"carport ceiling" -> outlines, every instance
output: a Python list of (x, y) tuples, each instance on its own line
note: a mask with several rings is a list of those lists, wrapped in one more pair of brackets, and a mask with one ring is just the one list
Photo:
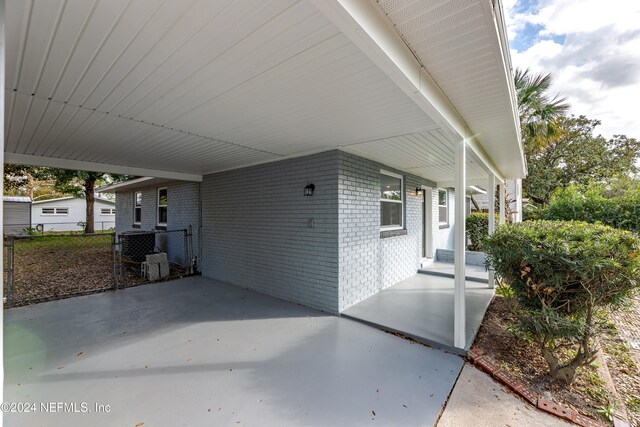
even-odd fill
[[(385, 163), (388, 149), (380, 141), (401, 141), (400, 136), (438, 132), (435, 122), (310, 2), (289, 0), (197, 1), (119, 0), (100, 1), (75, 0), (6, 0), (6, 88), (5, 151), (10, 162), (12, 158), (53, 159), (95, 163), (110, 171), (112, 165), (199, 175), (357, 144), (359, 154)], [(441, 167), (429, 169), (430, 164), (414, 165), (416, 173), (434, 180), (451, 179), (441, 173), (453, 163), (452, 150), (443, 149)], [(409, 145), (403, 151), (407, 162), (417, 157)], [(443, 145), (451, 144), (441, 131)]]

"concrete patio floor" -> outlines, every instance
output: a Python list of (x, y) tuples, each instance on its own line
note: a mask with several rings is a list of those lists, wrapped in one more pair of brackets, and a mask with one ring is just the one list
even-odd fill
[[(385, 289), (342, 312), (343, 316), (361, 321), (389, 331), (398, 332), (422, 342), (458, 353), (465, 353), (453, 347), (454, 329), (454, 282), (453, 278), (424, 274), (418, 274)], [(465, 351), (469, 349), (481, 324), (485, 312), (494, 294), (494, 290), (485, 283), (466, 280), (466, 344)]]
[[(280, 426), (295, 425), (434, 425), (464, 363), (460, 357), (404, 340), (351, 320), (330, 315), (241, 288), (198, 277), (5, 310), (5, 401), (37, 403), (35, 413), (4, 413), (5, 426), (64, 425), (121, 426), (240, 425)], [(56, 403), (76, 404), (77, 413), (63, 411)], [(44, 413), (40, 403), (54, 404), (57, 413)], [(109, 412), (95, 412), (95, 404), (109, 405)], [(92, 413), (81, 413), (84, 402)]]

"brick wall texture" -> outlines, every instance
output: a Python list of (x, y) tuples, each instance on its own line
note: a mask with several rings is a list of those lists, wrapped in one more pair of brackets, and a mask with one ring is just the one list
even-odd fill
[[(338, 310), (338, 198), (337, 185), (338, 151), (324, 153), (205, 176), (202, 186), (203, 275), (337, 314)], [(303, 189), (310, 182), (316, 186), (312, 197), (303, 196)]]
[[(382, 290), (415, 274), (422, 256), (423, 240), (423, 196), (416, 194), (415, 187), (428, 186), (435, 188), (436, 184), (430, 181), (348, 153), (339, 152), (338, 196), (339, 200), (339, 282), (340, 286), (339, 312)], [(407, 231), (406, 235), (382, 238), (380, 234), (380, 170), (387, 171), (403, 175), (404, 215), (404, 227)], [(438, 238), (443, 241), (445, 232), (438, 229)]]
[[(203, 275), (336, 314), (383, 289), (415, 274), (422, 258), (423, 238), (423, 195), (416, 195), (416, 187), (426, 186), (436, 188), (433, 182), (342, 151), (335, 150), (318, 154), (240, 169), (207, 175), (201, 183), (168, 184), (168, 228), (183, 228), (191, 224), (194, 231), (194, 254), (200, 254), (200, 268)], [(403, 175), (404, 215), (405, 234), (389, 237), (380, 237), (380, 173), (381, 169)], [(453, 191), (450, 191), (450, 227), (442, 230), (438, 225), (437, 191), (433, 191), (433, 248), (453, 248)], [(117, 232), (133, 230), (133, 192), (117, 193)], [(156, 227), (157, 188), (143, 189), (142, 230)], [(310, 182), (316, 186), (312, 197), (303, 196), (303, 189)]]
[[(199, 258), (200, 236), (200, 184), (195, 182), (175, 182), (160, 186), (167, 188), (167, 230), (174, 230), (187, 229), (190, 225), (192, 229), (192, 246), (193, 256)], [(159, 187), (147, 187), (132, 191), (116, 192), (116, 232), (120, 233), (128, 231), (155, 230), (157, 225), (157, 191)], [(184, 233), (170, 232), (166, 234), (157, 234), (156, 239), (156, 247), (160, 250), (167, 252), (170, 261), (184, 265), (187, 261), (185, 255)], [(142, 220), (139, 227), (134, 226), (134, 198), (137, 191), (142, 191)]]

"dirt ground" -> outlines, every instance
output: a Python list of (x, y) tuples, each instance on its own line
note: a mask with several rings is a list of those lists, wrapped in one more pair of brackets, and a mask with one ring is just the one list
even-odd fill
[[(9, 292), (7, 280), (7, 271), (8, 253), (5, 241), (5, 256), (4, 295), (6, 299), (6, 306), (20, 306), (114, 289), (114, 262), (112, 248), (112, 234), (92, 235), (58, 235), (38, 236), (14, 240), (13, 280)], [(130, 287), (150, 283), (140, 276), (140, 263), (123, 268), (121, 276), (117, 274), (117, 288)], [(169, 279), (186, 275), (185, 269), (171, 265)]]
[[(473, 347), (483, 351), (499, 363), (502, 368), (508, 370), (545, 399), (563, 404), (585, 415), (607, 422), (606, 418), (600, 413), (612, 402), (612, 397), (596, 368), (584, 369), (571, 386), (567, 387), (561, 382), (547, 374), (547, 366), (537, 346), (518, 339), (509, 330), (509, 325), (515, 320), (508, 299), (497, 295), (489, 307)], [(640, 395), (640, 373), (637, 366), (629, 356), (628, 348), (614, 333), (604, 341), (603, 346), (610, 371), (622, 399), (626, 404), (632, 426), (639, 427), (636, 411), (629, 411), (629, 405), (638, 405), (640, 410), (640, 403), (637, 399)], [(620, 390), (619, 384), (626, 383), (626, 389)]]
[[(49, 236), (26, 239), (16, 239), (14, 250), (14, 279), (9, 293), (7, 289), (7, 278), (5, 273), (4, 294), (11, 303), (17, 303), (38, 300), (54, 299), (73, 294), (77, 294), (106, 289), (113, 287), (113, 260), (110, 234), (90, 236)], [(7, 259), (5, 251), (5, 272)]]

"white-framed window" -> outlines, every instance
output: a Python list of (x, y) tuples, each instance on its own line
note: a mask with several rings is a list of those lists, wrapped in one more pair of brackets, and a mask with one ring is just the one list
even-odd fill
[(403, 193), (403, 176), (382, 170), (380, 172), (380, 225), (382, 229), (401, 229), (403, 226), (403, 204), (404, 200)]
[(48, 207), (46, 208), (42, 208), (41, 213), (43, 216), (50, 215), (68, 215), (69, 213), (69, 208), (67, 207)]
[(158, 198), (157, 213), (158, 225), (163, 226), (167, 226), (167, 208), (168, 204), (167, 191), (167, 187), (163, 188), (158, 188)]
[(448, 190), (444, 189), (438, 189), (438, 207), (439, 225), (444, 228), (449, 226), (449, 197)]
[(134, 195), (134, 224), (141, 224), (142, 214), (142, 192), (135, 192)]
[(101, 208), (100, 213), (102, 215), (107, 215), (112, 216), (110, 215), (115, 215), (115, 208)]

